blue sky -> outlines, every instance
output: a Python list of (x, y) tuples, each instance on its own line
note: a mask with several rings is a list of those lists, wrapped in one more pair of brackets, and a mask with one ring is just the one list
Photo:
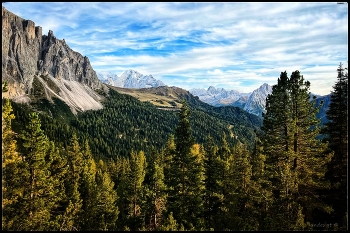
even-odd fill
[(341, 62), (348, 67), (348, 3), (338, 4), (334, 2), (322, 3), (254, 3), (224, 2), (220, 3), (210, 2), (197, 3), (191, 2), (180, 3), (170, 2), (131, 2), (97, 3), (87, 2), (83, 3), (63, 2), (50, 3), (38, 2), (9, 2), (2, 4), (5, 8), (25, 19), (30, 19), (43, 28), (43, 34), (47, 34), (50, 29), (58, 39), (64, 39), (70, 48), (88, 57), (95, 71), (109, 71), (120, 76), (125, 70), (132, 69), (146, 75), (152, 75), (169, 86), (177, 86), (188, 90), (192, 88), (207, 88), (211, 86), (244, 92), (251, 92), (264, 83), (275, 85), (281, 72), (287, 71), (289, 76), (294, 70), (299, 70), (306, 80), (311, 81), (311, 92), (322, 95), (329, 94), (336, 81), (338, 64)]

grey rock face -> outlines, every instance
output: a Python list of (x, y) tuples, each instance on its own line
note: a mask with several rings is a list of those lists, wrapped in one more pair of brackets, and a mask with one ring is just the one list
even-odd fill
[(272, 86), (269, 85), (265, 83), (257, 89), (253, 91), (251, 95), (249, 97), (246, 104), (245, 103), (244, 110), (245, 110), (250, 113), (254, 114), (258, 116), (262, 116), (263, 115), (261, 114), (266, 112), (265, 108), (266, 102), (266, 97), (270, 94), (272, 93)]
[(20, 83), (16, 88), (16, 92), (21, 93), (27, 92), (30, 87), (33, 77), (38, 72), (37, 66), (40, 54), (42, 37), (41, 32), (41, 27), (35, 27), (34, 21), (26, 20), (21, 18), (8, 11), (2, 6), (2, 76), (3, 80), (7, 80), (9, 84)]
[[(84, 86), (83, 90), (87, 90), (84, 96), (86, 98), (91, 98), (98, 102), (101, 97), (90, 91), (99, 89), (107, 92), (107, 88), (98, 78), (90, 63), (89, 59), (74, 51), (66, 44), (64, 39), (60, 40), (56, 38), (50, 29), (48, 35), (42, 35), (42, 28), (38, 26), (32, 21), (23, 19), (2, 7), (2, 77), (3, 81), (8, 81), (9, 85), (9, 91), (5, 94), (7, 98), (17, 99), (21, 96), (25, 98), (19, 98), (29, 100), (27, 95), (30, 94), (34, 77), (43, 75), (54, 80), (58, 87), (63, 84), (63, 80), (75, 82)], [(56, 97), (60, 97), (73, 108), (78, 109), (77, 105), (66, 99), (62, 88)], [(79, 110), (85, 110), (93, 108), (93, 103), (90, 107), (87, 105)], [(64, 85), (70, 85), (68, 81)], [(88, 99), (87, 102), (94, 102)], [(47, 85), (43, 85), (47, 88)]]
[(50, 29), (48, 36), (44, 35), (42, 37), (42, 47), (40, 53), (40, 59), (38, 65), (38, 69), (40, 73), (45, 75), (49, 74), (53, 77), (57, 79), (63, 79), (71, 81), (77, 81), (81, 83), (85, 84), (93, 89), (102, 89), (102, 83), (98, 78), (95, 71), (92, 68), (88, 57), (84, 56), (74, 51), (66, 44), (64, 40), (59, 40), (54, 36), (52, 31)]

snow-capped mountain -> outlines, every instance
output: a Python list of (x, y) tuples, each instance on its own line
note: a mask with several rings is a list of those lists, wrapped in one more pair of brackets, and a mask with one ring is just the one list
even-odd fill
[(242, 108), (248, 112), (256, 115), (261, 116), (264, 111), (266, 100), (267, 95), (272, 93), (272, 86), (265, 83), (257, 89), (250, 93), (241, 93), (237, 91), (233, 90), (228, 91), (222, 88), (217, 88), (210, 86), (207, 90), (203, 89), (191, 89), (190, 92), (192, 94), (199, 97), (200, 100), (214, 106), (222, 106), (229, 105), (238, 107)]
[(119, 78), (118, 77), (117, 75), (112, 73), (108, 71), (102, 71), (97, 73), (98, 78), (104, 83), (114, 86), (116, 86), (116, 85), (115, 81)]
[(144, 75), (133, 70), (128, 70), (123, 73), (123, 74), (119, 76), (108, 71), (106, 71), (98, 72), (97, 74), (99, 78), (102, 82), (113, 86), (125, 88), (145, 88), (154, 87), (165, 86), (165, 85), (162, 81), (158, 80), (157, 80), (151, 75)]
[(211, 105), (216, 106), (220, 106), (231, 105), (236, 102), (243, 99), (248, 97), (251, 93), (239, 93), (238, 91), (232, 90), (228, 91), (223, 88), (216, 88), (212, 86), (210, 86), (207, 90), (203, 89), (191, 89), (189, 92), (195, 96), (198, 96), (200, 100)]
[(243, 109), (250, 113), (260, 116), (262, 116), (262, 112), (267, 112), (265, 111), (266, 99), (267, 95), (272, 93), (272, 86), (269, 85), (265, 83), (257, 89), (253, 91), (251, 95), (249, 97)]

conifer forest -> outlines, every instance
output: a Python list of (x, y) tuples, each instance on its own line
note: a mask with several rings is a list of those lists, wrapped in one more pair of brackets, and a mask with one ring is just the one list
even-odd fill
[[(281, 72), (272, 91), (266, 98), (266, 110), (261, 119), (257, 118), (235, 120), (230, 114), (222, 115), (220, 108), (201, 109), (195, 99), (183, 98), (181, 110), (177, 111), (166, 111), (158, 109), (152, 105), (111, 89), (102, 110), (91, 110), (74, 115), (63, 101), (56, 99), (54, 105), (43, 98), (34, 105), (16, 103), (8, 99), (2, 99), (2, 229), (14, 231), (83, 231), (87, 230), (132, 231), (211, 231), (348, 230), (348, 188), (347, 184), (348, 160), (348, 71), (341, 63), (334, 75), (334, 84), (329, 107), (326, 113), (328, 121), (323, 125), (316, 116), (322, 104), (317, 104), (309, 90), (312, 84), (297, 70), (289, 74)], [(239, 124), (243, 121), (252, 126), (248, 129)], [(6, 92), (7, 88), (4, 82), (1, 91)], [(229, 121), (233, 126), (233, 130), (227, 127)], [(240, 110), (231, 108), (237, 115)]]

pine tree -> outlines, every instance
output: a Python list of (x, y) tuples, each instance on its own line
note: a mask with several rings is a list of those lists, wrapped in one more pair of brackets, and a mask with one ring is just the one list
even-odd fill
[(130, 185), (128, 182), (128, 175), (130, 172), (130, 159), (127, 157), (117, 157), (115, 164), (116, 165), (113, 170), (112, 176), (114, 181), (117, 185), (117, 194), (119, 198), (118, 197), (117, 203), (118, 209), (120, 213), (119, 214), (117, 222), (117, 230), (124, 230), (129, 229), (128, 224), (129, 226), (130, 210)]
[[(321, 131), (326, 137), (326, 139), (329, 143), (329, 148), (334, 151), (334, 155), (328, 167), (329, 170), (327, 176), (331, 182), (332, 190), (329, 196), (335, 210), (332, 217), (335, 222), (341, 223), (344, 216), (347, 215), (347, 186), (348, 152), (347, 150), (348, 140), (348, 79), (347, 68), (344, 68), (341, 62), (337, 70), (338, 71), (337, 82), (333, 87), (333, 91), (331, 94), (331, 98), (329, 108), (326, 113), (328, 121), (325, 125), (325, 128)], [(344, 229), (347, 229), (347, 223), (344, 227)]]
[(54, 224), (51, 220), (51, 211), (56, 205), (56, 194), (53, 177), (51, 175), (50, 169), (51, 161), (47, 159), (47, 155), (50, 145), (49, 140), (41, 128), (41, 123), (37, 113), (34, 112), (29, 115), (30, 120), (22, 134), (21, 137), (23, 141), (23, 153), (25, 156), (25, 163), (28, 170), (24, 171), (25, 176), (24, 180), (25, 190), (21, 201), (22, 229), (25, 230), (47, 230)]
[[(102, 169), (99, 169), (96, 174), (97, 192), (96, 198), (95, 216), (93, 229), (98, 230), (114, 230), (116, 226), (116, 222), (119, 214), (118, 207), (116, 206), (117, 200), (117, 193), (114, 189), (114, 183), (111, 179), (107, 171), (103, 171)], [(96, 216), (100, 216), (97, 218), (96, 220)]]
[(76, 134), (74, 133), (71, 138), (69, 144), (67, 152), (67, 158), (69, 162), (68, 167), (67, 177), (65, 183), (66, 195), (68, 198), (66, 201), (66, 207), (65, 212), (63, 216), (60, 230), (80, 230), (81, 225), (80, 218), (82, 210), (82, 199), (79, 190), (81, 175), (83, 167), (83, 161), (81, 149)]
[(259, 230), (269, 230), (269, 222), (267, 218), (267, 211), (269, 206), (272, 201), (272, 194), (268, 188), (271, 187), (271, 183), (266, 177), (265, 165), (266, 157), (263, 153), (263, 149), (260, 138), (257, 135), (251, 158), (252, 170), (252, 175), (251, 179), (253, 180), (255, 185), (254, 190), (256, 192), (255, 207), (254, 211), (256, 219), (258, 219), (259, 225)]
[(161, 226), (159, 230), (162, 231), (177, 231), (179, 226), (178, 225), (177, 221), (174, 219), (173, 214), (174, 213), (170, 212), (167, 219), (164, 222)]
[(229, 230), (230, 225), (232, 220), (228, 217), (229, 209), (229, 202), (230, 204), (229, 196), (233, 188), (233, 180), (231, 168), (231, 164), (233, 163), (233, 156), (227, 142), (225, 133), (223, 133), (221, 145), (217, 152), (218, 155), (221, 162), (221, 167), (222, 167), (219, 171), (220, 189), (222, 189), (218, 192), (222, 195), (222, 203), (216, 216), (217, 216), (214, 222), (214, 230)]
[(130, 165), (129, 182), (131, 189), (131, 205), (130, 207), (131, 213), (130, 213), (134, 228), (133, 226), (131, 229), (140, 229), (142, 224), (141, 215), (142, 211), (140, 207), (141, 207), (141, 203), (142, 199), (141, 198), (143, 190), (143, 183), (145, 175), (147, 163), (146, 162), (146, 158), (143, 151), (136, 153), (132, 151), (130, 158)]
[[(305, 218), (305, 222), (311, 222), (313, 213), (312, 210), (318, 209), (325, 212), (330, 212), (331, 208), (323, 203), (319, 195), (319, 190), (329, 187), (329, 184), (325, 178), (325, 174), (327, 170), (327, 165), (334, 154), (328, 152), (327, 147), (328, 147), (327, 143), (323, 143), (317, 139), (320, 133), (319, 125), (320, 121), (316, 116), (321, 106), (316, 106), (315, 96), (311, 102), (309, 89), (311, 84), (303, 78), (299, 71), (296, 71), (292, 73), (290, 80), (291, 82), (291, 93), (293, 121), (292, 127), (293, 131), (292, 137), (293, 145), (293, 163), (291, 164), (291, 168), (295, 174), (296, 179), (297, 189), (295, 193), (293, 193), (297, 203), (301, 205)], [(314, 194), (310, 202), (310, 193)]]
[[(294, 229), (298, 216), (298, 212), (301, 208), (305, 217), (305, 222), (311, 222), (312, 218), (313, 210), (318, 209), (329, 212), (330, 208), (321, 201), (317, 191), (328, 186), (324, 177), (326, 170), (326, 164), (331, 159), (332, 154), (327, 153), (327, 145), (316, 139), (320, 131), (318, 125), (320, 121), (315, 117), (320, 107), (315, 105), (315, 100), (310, 102), (310, 82), (304, 80), (299, 71), (292, 72), (291, 79), (288, 79), (286, 72), (282, 73), (278, 82), (273, 88), (272, 94), (267, 96), (266, 107), (267, 112), (262, 116), (264, 117), (262, 129), (263, 133), (262, 140), (264, 150), (263, 152), (266, 156), (266, 174), (268, 179), (273, 185), (271, 191), (275, 200), (272, 207), (269, 208), (270, 219), (274, 219), (270, 230), (275, 229)], [(299, 218), (298, 223), (302, 222)]]
[(191, 230), (203, 228), (203, 216), (202, 218), (203, 206), (202, 194), (203, 186), (203, 165), (198, 157), (191, 153), (191, 149), (194, 144), (194, 139), (191, 132), (191, 129), (189, 120), (190, 110), (186, 102), (184, 100), (179, 116), (179, 122), (177, 127), (175, 130), (175, 154), (171, 163), (171, 175), (169, 183), (169, 198), (168, 213), (173, 212), (174, 217), (180, 226), (182, 225), (185, 229)]
[(146, 214), (146, 224), (148, 225), (147, 229), (152, 230), (157, 230), (164, 219), (163, 218), (163, 212), (165, 211), (166, 199), (166, 186), (164, 182), (164, 172), (163, 153), (157, 153), (153, 147), (152, 151), (148, 157), (147, 167), (145, 179), (146, 191), (145, 191), (147, 198), (145, 210)]
[(171, 186), (171, 180), (172, 176), (171, 165), (173, 161), (173, 159), (175, 155), (175, 149), (176, 149), (175, 145), (175, 141), (174, 134), (170, 134), (169, 137), (169, 138), (165, 146), (162, 150), (162, 154), (163, 154), (162, 158), (162, 162), (164, 165), (164, 181), (167, 188), (168, 190)]
[(90, 148), (87, 140), (85, 140), (84, 148), (82, 154), (83, 158), (82, 162), (83, 162), (80, 182), (80, 186), (79, 191), (81, 195), (82, 201), (81, 227), (86, 230), (97, 229), (96, 223), (95, 221), (97, 220), (95, 216), (97, 216), (96, 212), (97, 202), (97, 194), (98, 190), (96, 182), (96, 175), (97, 169), (95, 161), (92, 156)]
[(219, 156), (217, 152), (218, 148), (214, 143), (212, 136), (208, 136), (206, 144), (204, 146), (205, 153), (204, 164), (205, 174), (204, 172), (205, 177), (204, 181), (205, 185), (204, 198), (205, 201), (204, 206), (204, 213), (206, 221), (206, 229), (212, 229), (216, 230), (216, 219), (218, 218), (217, 214), (219, 213), (223, 200), (222, 187), (221, 173), (224, 168), (223, 163)]
[(48, 229), (53, 230), (59, 230), (61, 221), (64, 211), (64, 203), (67, 198), (66, 196), (64, 184), (67, 172), (67, 159), (55, 145), (54, 142), (50, 141), (48, 150), (46, 155), (47, 159), (46, 160), (49, 166), (50, 178), (50, 185), (52, 194), (51, 196), (51, 200), (53, 204), (51, 211), (51, 220)]
[(250, 162), (250, 153), (248, 150), (246, 145), (239, 143), (234, 147), (232, 151), (233, 155), (233, 159), (230, 165), (230, 169), (231, 187), (231, 191), (226, 197), (228, 201), (227, 206), (229, 210), (228, 213), (228, 219), (230, 220), (229, 227), (230, 230), (258, 230), (259, 226), (258, 218), (257, 213), (260, 210), (256, 210), (256, 203), (260, 197), (259, 195), (259, 191), (256, 187), (255, 182), (251, 179), (252, 175), (252, 166)]
[(144, 181), (147, 163), (146, 162), (146, 158), (143, 151), (137, 153), (132, 150), (130, 157), (127, 161), (125, 160), (126, 169), (121, 176), (119, 184), (117, 189), (118, 191), (117, 193), (119, 197), (118, 204), (118, 208), (120, 212), (120, 217), (118, 217), (118, 229), (123, 230), (127, 229), (134, 230), (141, 230), (144, 226), (144, 210), (140, 208), (144, 205), (144, 188), (143, 183)]
[(24, 188), (22, 181), (22, 175), (23, 161), (21, 156), (17, 150), (17, 142), (15, 139), (15, 134), (12, 129), (11, 124), (12, 120), (15, 118), (11, 104), (10, 100), (6, 99), (2, 109), (2, 208), (3, 212), (2, 219), (2, 230), (15, 230), (16, 228), (13, 224), (17, 222), (16, 218), (18, 218), (16, 207), (19, 197), (23, 196)]

